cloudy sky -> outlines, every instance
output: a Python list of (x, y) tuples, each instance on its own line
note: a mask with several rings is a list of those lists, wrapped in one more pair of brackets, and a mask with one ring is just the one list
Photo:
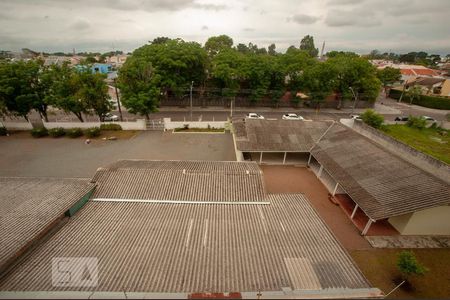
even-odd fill
[(319, 49), (326, 40), (326, 51), (335, 50), (349, 50), (367, 54), (372, 49), (383, 51), (404, 52), (421, 50), (442, 54), (450, 54), (450, 0), (229, 0), (0, 0), (0, 50), (16, 50), (26, 47), (40, 51), (58, 51), (71, 52), (73, 47), (78, 51), (100, 51), (121, 50), (130, 51), (158, 36), (178, 37), (204, 43), (209, 36), (224, 34), (231, 36), (235, 43), (255, 43), (260, 47), (275, 43), (278, 51), (283, 51), (291, 45), (298, 45), (301, 38), (307, 34), (313, 35)]

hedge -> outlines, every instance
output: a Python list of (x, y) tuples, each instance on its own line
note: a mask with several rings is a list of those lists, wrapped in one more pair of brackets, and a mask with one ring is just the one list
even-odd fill
[(1, 126), (0, 127), (0, 136), (6, 136), (8, 133), (8, 131), (5, 127)]
[(100, 127), (101, 130), (106, 130), (115, 131), (122, 130), (122, 129), (121, 125), (117, 124), (113, 124), (109, 123), (107, 124), (101, 124)]
[(58, 127), (57, 128), (53, 128), (48, 131), (49, 135), (52, 137), (56, 138), (61, 137), (65, 135), (65, 131), (64, 128)]
[(66, 131), (66, 135), (70, 137), (71, 138), (75, 138), (79, 137), (83, 135), (83, 132), (81, 128), (70, 128), (72, 129), (67, 129)]
[(91, 138), (100, 136), (101, 132), (100, 128), (98, 127), (93, 127), (85, 130), (84, 133), (86, 137)]
[(39, 138), (41, 137), (48, 136), (48, 132), (47, 128), (43, 127), (36, 127), (38, 128), (33, 128), (31, 131), (31, 135), (35, 138)]
[[(421, 95), (419, 99), (414, 99), (413, 104), (429, 108), (448, 110), (450, 110), (450, 98), (431, 96), (425, 95)], [(389, 97), (395, 99), (399, 99), (402, 93), (402, 91), (401, 90), (391, 89), (389, 95)], [(402, 101), (408, 103), (410, 100), (406, 92), (405, 92), (403, 96)]]

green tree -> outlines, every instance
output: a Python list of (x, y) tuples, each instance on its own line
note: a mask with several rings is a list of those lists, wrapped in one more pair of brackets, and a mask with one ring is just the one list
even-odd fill
[(36, 106), (39, 99), (36, 92), (36, 88), (39, 70), (39, 64), (35, 61), (30, 61), (26, 62), (22, 61), (16, 62), (4, 62), (0, 63), (0, 98), (4, 108), (14, 115), (24, 117), (28, 122), (28, 114)]
[(97, 115), (101, 121), (103, 121), (105, 113), (111, 111), (112, 105), (109, 101), (108, 88), (105, 81), (107, 75), (96, 73), (98, 74), (94, 74), (88, 69), (83, 71), (75, 73), (75, 78), (78, 89), (76, 95), (76, 97), (82, 101), (88, 108), (93, 110)]
[(415, 86), (409, 88), (406, 93), (407, 93), (407, 95), (410, 100), (410, 105), (412, 105), (414, 100), (419, 100), (422, 94), (422, 90), (420, 86), (415, 85)]
[(276, 50), (276, 46), (273, 42), (270, 46), (269, 44), (268, 50), (268, 54), (271, 55), (275, 55), (277, 54)]
[(47, 101), (56, 107), (63, 110), (74, 114), (78, 118), (80, 122), (84, 122), (82, 115), (85, 114), (89, 114), (89, 104), (80, 97), (80, 82), (79, 76), (75, 70), (71, 68), (66, 63), (62, 66), (53, 65), (52, 72), (49, 76), (53, 79), (52, 89), (52, 93), (47, 96)]
[(213, 57), (222, 51), (226, 49), (231, 49), (233, 45), (233, 39), (226, 35), (221, 35), (219, 36), (214, 36), (209, 38), (206, 42), (204, 48), (210, 57)]
[(171, 40), (170, 38), (166, 37), (158, 37), (156, 38), (149, 42), (149, 43), (154, 44), (164, 44), (170, 40)]
[(317, 110), (320, 110), (321, 103), (323, 103), (328, 96), (332, 94), (335, 83), (335, 79), (336, 77), (334, 68), (323, 63), (320, 63), (306, 69), (301, 77), (302, 83), (303, 88), (307, 93), (311, 102), (314, 104)]
[(314, 38), (312, 36), (308, 35), (307, 35), (301, 40), (300, 45), (300, 50), (306, 51), (309, 55), (316, 58), (319, 52), (318, 48), (315, 48), (314, 42)]
[(336, 77), (334, 90), (341, 101), (349, 100), (352, 98), (351, 87), (357, 95), (359, 100), (375, 102), (379, 94), (381, 86), (381, 83), (377, 77), (376, 68), (370, 64), (367, 60), (353, 55), (354, 54), (339, 54), (323, 63), (331, 69), (334, 69)]
[(398, 256), (397, 263), (397, 267), (401, 274), (404, 280), (408, 280), (411, 276), (416, 275), (422, 276), (423, 275), (429, 270), (426, 268), (418, 262), (413, 252), (412, 251), (408, 251), (404, 250), (406, 251), (401, 251)]
[(392, 68), (390, 67), (386, 67), (386, 68), (379, 70), (377, 70), (377, 75), (378, 79), (382, 82), (385, 92), (387, 92), (387, 87), (394, 84), (394, 83), (399, 81), (401, 78), (401, 73), (399, 69)]
[(198, 43), (192, 42), (186, 42), (180, 39), (169, 40), (162, 44), (158, 43), (153, 43), (149, 45), (145, 45), (135, 50), (130, 58), (138, 60), (148, 66), (150, 65), (153, 72), (159, 80), (152, 82), (159, 85), (154, 88), (160, 89), (167, 98), (171, 93), (179, 98), (190, 85), (193, 80), (196, 85), (203, 85), (206, 78), (207, 55), (205, 50)]
[(373, 110), (371, 109), (367, 109), (361, 116), (361, 120), (362, 118), (363, 122), (372, 127), (377, 128), (377, 129), (381, 127), (384, 121), (384, 117)]
[(161, 95), (160, 84), (161, 79), (160, 75), (156, 74), (151, 62), (144, 57), (136, 56), (131, 56), (126, 62), (119, 71), (118, 85), (121, 90), (121, 100), (124, 106), (132, 113), (142, 115), (149, 119), (149, 114), (157, 111)]
[(278, 61), (279, 70), (283, 72), (285, 78), (284, 79), (289, 90), (295, 92), (301, 90), (302, 86), (301, 76), (306, 69), (317, 64), (317, 61), (309, 56), (305, 51), (302, 51), (294, 47), (289, 47), (286, 53), (277, 57)]
[(211, 77), (213, 84), (223, 90), (223, 96), (229, 97), (233, 97), (237, 94), (240, 87), (240, 82), (242, 79), (242, 69), (241, 69), (244, 59), (244, 55), (236, 50), (232, 49), (227, 49), (222, 51), (215, 56), (212, 61), (211, 70)]

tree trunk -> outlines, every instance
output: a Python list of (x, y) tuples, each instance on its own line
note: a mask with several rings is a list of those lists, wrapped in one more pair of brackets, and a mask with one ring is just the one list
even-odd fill
[(28, 122), (29, 122), (29, 120), (27, 116), (28, 115), (23, 115), (24, 119)]
[(147, 112), (145, 115), (147, 122), (150, 118), (148, 113)]
[(45, 122), (49, 122), (48, 118), (48, 114), (47, 114), (46, 110), (45, 110), (41, 112), (43, 117), (45, 121)]
[(82, 119), (82, 114), (80, 113), (74, 113), (79, 120), (80, 122), (84, 122), (83, 117)]

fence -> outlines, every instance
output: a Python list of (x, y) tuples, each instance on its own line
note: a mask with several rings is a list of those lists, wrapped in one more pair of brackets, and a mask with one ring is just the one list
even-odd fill
[[(146, 130), (146, 123), (145, 119), (140, 119), (130, 122), (70, 122), (42, 122), (42, 124), (46, 129), (58, 128), (58, 127), (66, 129), (75, 128), (80, 128), (84, 129), (94, 127), (100, 127), (101, 124), (116, 124), (121, 126), (123, 130)], [(33, 129), (33, 125), (28, 122), (0, 122), (0, 127), (2, 124), (9, 130), (29, 130)]]
[[(296, 107), (294, 108), (310, 107), (314, 108), (316, 104), (306, 100), (302, 100), (297, 103), (293, 102), (290, 97), (281, 98), (277, 102), (268, 97), (262, 98), (256, 101), (252, 101), (249, 97), (237, 97), (234, 99), (229, 97), (213, 96), (197, 96), (192, 98), (192, 106), (197, 107), (222, 107), (229, 108), (232, 101), (234, 107), (267, 107), (278, 108)], [(160, 107), (190, 107), (190, 99), (186, 97), (179, 98), (175, 97), (162, 98), (160, 102)], [(339, 106), (339, 102), (334, 96), (330, 96), (325, 101), (320, 104), (321, 108), (336, 108)], [(363, 101), (358, 101), (356, 104), (356, 108), (372, 108), (374, 104), (373, 102)], [(342, 101), (341, 108), (351, 108), (353, 104), (353, 101)]]
[(195, 121), (193, 122), (173, 121), (172, 122), (170, 118), (164, 118), (164, 126), (165, 130), (169, 130), (177, 128), (182, 128), (186, 125), (189, 125), (190, 128), (208, 128), (208, 126), (212, 128), (225, 128), (227, 123), (227, 121)]

